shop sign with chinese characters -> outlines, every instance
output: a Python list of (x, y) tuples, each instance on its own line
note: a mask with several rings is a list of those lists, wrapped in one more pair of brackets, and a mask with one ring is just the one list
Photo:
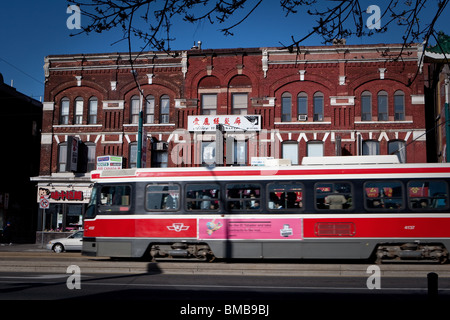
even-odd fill
[(85, 203), (89, 202), (91, 192), (91, 188), (83, 187), (79, 187), (72, 189), (56, 189), (43, 187), (38, 187), (38, 203), (43, 199), (47, 199), (51, 203)]
[(261, 115), (195, 115), (193, 116), (188, 116), (188, 131), (213, 131), (217, 130), (230, 131), (261, 131)]

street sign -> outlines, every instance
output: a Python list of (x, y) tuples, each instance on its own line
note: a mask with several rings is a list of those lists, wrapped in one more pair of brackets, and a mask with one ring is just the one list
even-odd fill
[(122, 157), (118, 156), (100, 156), (98, 157), (97, 158), (97, 170), (122, 169)]
[(41, 199), (39, 203), (39, 207), (42, 209), (48, 209), (49, 207), (49, 200), (44, 198), (42, 199)]

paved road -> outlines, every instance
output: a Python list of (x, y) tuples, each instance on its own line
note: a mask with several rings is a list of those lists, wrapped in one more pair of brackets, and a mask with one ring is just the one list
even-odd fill
[[(442, 279), (438, 297), (431, 299), (428, 294), (426, 280), (422, 278), (382, 278), (380, 289), (368, 289), (366, 279), (359, 277), (299, 277), (214, 275), (136, 274), (81, 274), (77, 281), (73, 273), (64, 274), (0, 272), (0, 300), (21, 301), (45, 301), (38, 305), (48, 313), (57, 305), (80, 311), (86, 312), (84, 306), (101, 309), (102, 317), (126, 310), (138, 314), (158, 313), (162, 311), (167, 319), (185, 319), (187, 311), (192, 319), (199, 319), (198, 312), (209, 310), (210, 314), (202, 314), (200, 318), (229, 318), (233, 309), (238, 319), (248, 319), (251, 314), (244, 314), (246, 307), (248, 313), (257, 310), (262, 313), (252, 315), (266, 319), (266, 314), (275, 319), (312, 310), (321, 315), (340, 315), (360, 314), (365, 319), (369, 314), (381, 312), (385, 315), (390, 314), (391, 310), (398, 311), (404, 317), (432, 303), (443, 306), (432, 310), (445, 310), (450, 298), (450, 278)], [(359, 309), (363, 305), (371, 306), (367, 309)], [(74, 286), (79, 279), (79, 287)]]
[[(278, 319), (311, 309), (322, 314), (355, 314), (359, 306), (367, 304), (366, 315), (383, 310), (384, 315), (388, 309), (398, 311), (402, 317), (430, 305), (435, 310), (445, 310), (441, 307), (450, 301), (450, 265), (410, 264), (388, 264), (379, 266), (379, 289), (369, 289), (368, 284), (376, 284), (369, 279), (373, 274), (367, 270), (373, 265), (362, 262), (345, 263), (333, 261), (312, 262), (308, 261), (216, 261), (212, 263), (182, 262), (174, 261), (157, 263), (135, 260), (112, 260), (108, 258), (85, 257), (78, 253), (67, 253), (57, 254), (43, 250), (35, 246), (0, 247), (0, 300), (20, 301), (17, 310), (28, 310), (22, 307), (23, 301), (45, 300), (44, 309), (51, 310), (56, 299), (58, 304), (71, 309), (85, 305), (85, 300), (96, 301), (95, 305), (113, 316), (124, 308), (140, 309), (148, 314), (162, 309), (171, 319), (204, 318), (248, 319), (253, 317)], [(429, 295), (427, 276), (430, 272), (439, 274), (437, 295)], [(69, 289), (68, 284), (74, 275), (67, 268), (72, 265), (79, 266), (80, 289)], [(241, 314), (259, 305), (263, 309), (254, 309), (262, 312), (269, 308), (269, 318), (263, 314)], [(214, 314), (191, 314), (206, 310), (201, 307), (215, 308)], [(240, 314), (225, 314), (225, 308), (232, 308)], [(121, 303), (109, 303), (112, 299)]]

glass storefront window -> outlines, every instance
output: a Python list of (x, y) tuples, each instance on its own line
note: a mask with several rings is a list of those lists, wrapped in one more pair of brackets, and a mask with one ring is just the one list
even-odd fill
[(41, 222), (43, 225), (42, 231), (47, 231), (57, 231), (55, 232), (64, 231), (77, 230), (81, 228), (83, 224), (83, 215), (85, 208), (86, 204), (51, 203), (49, 208), (45, 210), (45, 217)]

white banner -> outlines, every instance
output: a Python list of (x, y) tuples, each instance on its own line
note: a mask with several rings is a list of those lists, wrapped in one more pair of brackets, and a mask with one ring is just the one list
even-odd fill
[(193, 116), (188, 116), (188, 131), (213, 131), (217, 130), (230, 131), (261, 131), (261, 115), (195, 115)]

